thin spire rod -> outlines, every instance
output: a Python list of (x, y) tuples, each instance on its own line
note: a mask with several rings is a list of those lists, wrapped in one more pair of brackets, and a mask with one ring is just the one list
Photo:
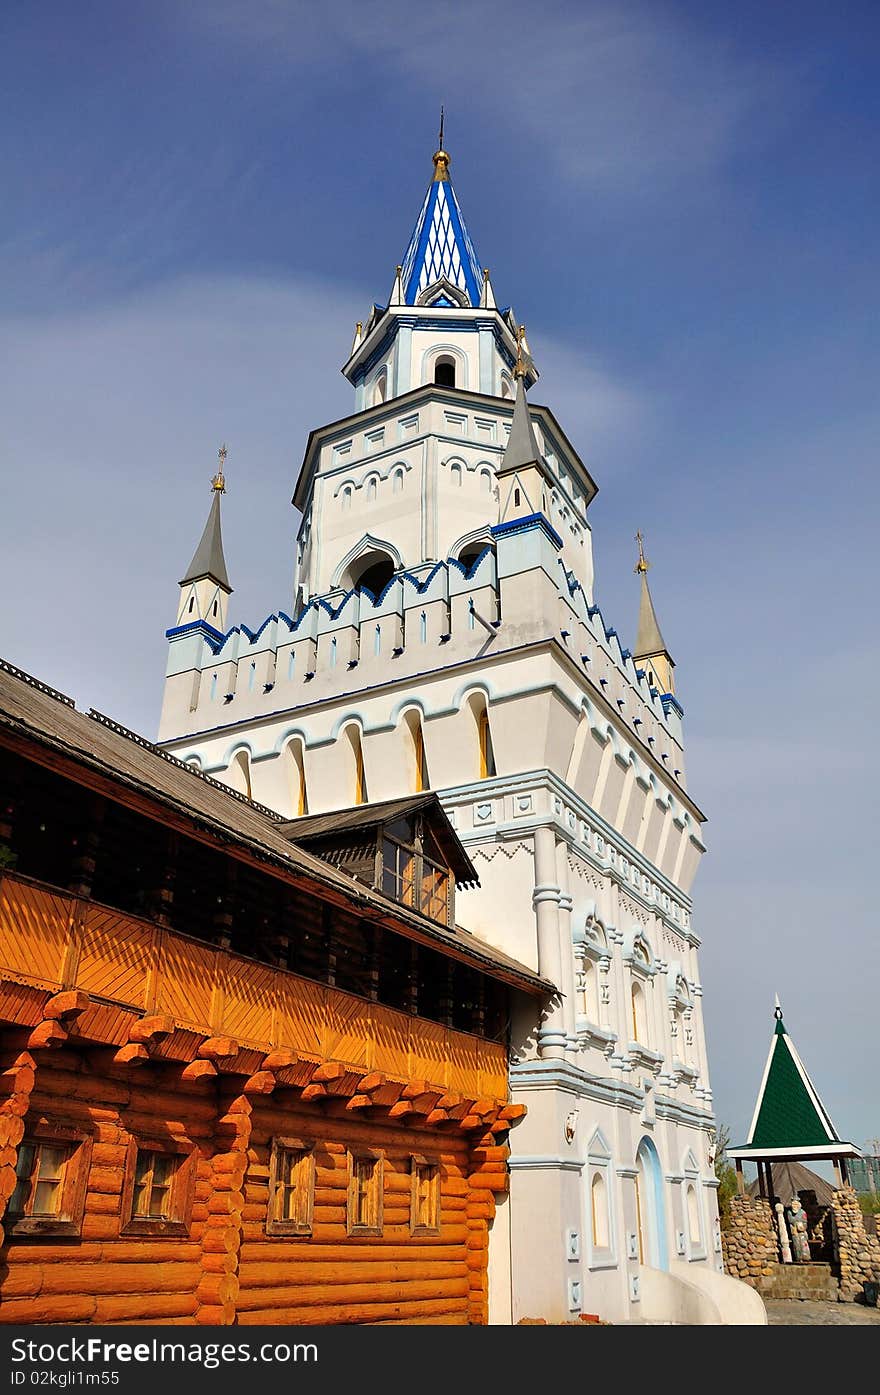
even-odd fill
[(645, 556), (643, 546), (643, 536), (641, 530), (638, 530), (635, 539), (638, 543), (639, 555), (635, 569), (635, 573), (645, 575), (650, 565)]
[(226, 486), (224, 470), (226, 460), (228, 452), (225, 442), (219, 449), (218, 454), (218, 468), (216, 473), (211, 482), (212, 490), (217, 492), (226, 493)]
[(444, 136), (444, 107), (441, 103), (439, 135), (439, 149), (443, 150)]

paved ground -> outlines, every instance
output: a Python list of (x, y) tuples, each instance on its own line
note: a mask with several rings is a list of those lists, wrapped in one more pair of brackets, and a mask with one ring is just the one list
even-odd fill
[(880, 1327), (880, 1308), (870, 1308), (858, 1303), (840, 1303), (836, 1302), (766, 1299), (765, 1303), (769, 1325), (875, 1325)]

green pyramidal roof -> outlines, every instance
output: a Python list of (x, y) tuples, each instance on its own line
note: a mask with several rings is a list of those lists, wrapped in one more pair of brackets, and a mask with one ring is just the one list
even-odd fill
[(801, 1149), (816, 1157), (818, 1149), (828, 1153), (859, 1151), (841, 1140), (804, 1067), (783, 1022), (781, 1010), (777, 1004), (775, 1028), (747, 1142), (740, 1148), (730, 1150), (731, 1155), (741, 1154), (767, 1157), (779, 1153), (795, 1156)]

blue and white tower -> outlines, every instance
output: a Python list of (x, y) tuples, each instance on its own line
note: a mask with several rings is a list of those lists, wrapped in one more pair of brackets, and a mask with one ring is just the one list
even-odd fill
[(635, 658), (595, 605), (589, 508), (597, 491), (592, 474), (550, 410), (527, 400), (539, 376), (512, 310), (499, 308), (452, 187), (446, 151), (433, 156), (434, 173), (388, 299), (359, 324), (344, 372), (354, 389), (353, 413), (310, 433), (292, 501), (301, 514), (292, 600), (253, 628), (179, 621), (172, 632), (160, 738), (168, 749), (290, 818), (435, 787), (480, 873), (481, 887), (458, 897), (460, 924), (550, 978), (561, 990), (541, 1020), (513, 1023), (511, 1089), (529, 1112), (511, 1138), (511, 1196), (494, 1223), (490, 1257), (491, 1311), (496, 1322), (541, 1316), (557, 1321), (583, 1310), (621, 1319), (681, 1282), (723, 1285), (712, 1152), (713, 1122), (690, 889), (702, 851), (702, 814), (687, 790), (681, 707), (671, 688), (672, 661), (660, 636), (640, 549), (641, 616)]

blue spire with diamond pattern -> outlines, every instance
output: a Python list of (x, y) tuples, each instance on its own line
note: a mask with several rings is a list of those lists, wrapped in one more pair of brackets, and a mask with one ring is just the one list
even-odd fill
[[(433, 156), (435, 174), (427, 192), (402, 263), (401, 281), (406, 305), (415, 305), (423, 292), (443, 279), (466, 298), (470, 306), (476, 308), (480, 304), (482, 271), (475, 249), (466, 228), (462, 214), (449, 177), (449, 155), (441, 148)], [(441, 306), (458, 303), (441, 292), (433, 303)]]

